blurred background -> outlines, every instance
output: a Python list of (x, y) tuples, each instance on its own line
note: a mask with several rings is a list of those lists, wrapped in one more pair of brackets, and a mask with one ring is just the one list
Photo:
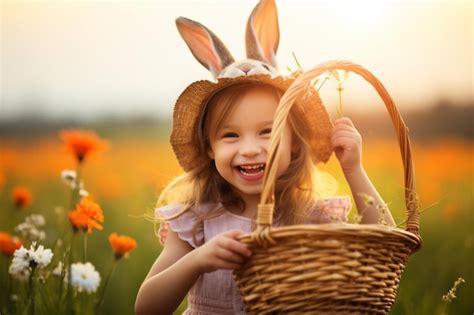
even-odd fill
[[(24, 214), (41, 213), (48, 218), (46, 244), (52, 243), (59, 224), (54, 208), (67, 205), (67, 190), (60, 180), (61, 170), (75, 168), (74, 160), (64, 150), (58, 134), (63, 128), (79, 128), (92, 130), (112, 143), (110, 149), (87, 162), (83, 174), (87, 190), (96, 196), (105, 213), (104, 231), (94, 233), (90, 239), (91, 261), (103, 272), (108, 268), (107, 235), (116, 231), (136, 238), (139, 246), (117, 269), (106, 294), (104, 313), (130, 314), (140, 285), (161, 249), (154, 232), (155, 226), (142, 215), (151, 215), (158, 195), (166, 183), (181, 172), (168, 142), (174, 102), (187, 85), (196, 80), (212, 79), (210, 73), (196, 61), (176, 30), (174, 19), (181, 15), (201, 22), (217, 34), (237, 60), (244, 57), (244, 34), (247, 18), (257, 1), (67, 1), (1, 1), (0, 168), (0, 206), (0, 230), (5, 230), (12, 219), (10, 190), (17, 185), (29, 187), (33, 194), (33, 203)], [(474, 273), (472, 267), (474, 260), (473, 206), (474, 166), (473, 18), (473, 3), (469, 1), (281, 1), (277, 1), (280, 31), (280, 43), (277, 56), (281, 73), (286, 74), (298, 68), (293, 52), (304, 70), (333, 59), (349, 60), (367, 68), (382, 82), (391, 95), (410, 130), (417, 191), (423, 208), (433, 206), (421, 215), (421, 233), (424, 243), (422, 250), (412, 256), (403, 275), (397, 299), (390, 314), (465, 314), (473, 312)], [(402, 164), (395, 133), (386, 109), (373, 88), (352, 72), (344, 83), (343, 99), (344, 113), (353, 120), (363, 139), (363, 164), (374, 184), (390, 208), (397, 223), (405, 219)], [(330, 79), (321, 90), (322, 99), (334, 120), (338, 104), (337, 82)], [(333, 155), (328, 163), (319, 166), (340, 180), (339, 194), (352, 194)], [(446, 303), (441, 300), (459, 276), (464, 279), (451, 303)], [(179, 311), (187, 306), (184, 300)]]

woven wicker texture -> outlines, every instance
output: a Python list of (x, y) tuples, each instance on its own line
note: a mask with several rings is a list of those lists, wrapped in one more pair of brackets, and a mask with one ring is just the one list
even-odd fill
[[(299, 76), (288, 89), (280, 101), (273, 124), (260, 204), (258, 208), (257, 227), (252, 233), (241, 236), (240, 240), (251, 248), (253, 254), (242, 267), (234, 271), (234, 278), (240, 290), (248, 312), (258, 314), (302, 313), (317, 314), (387, 314), (395, 300), (401, 274), (410, 255), (421, 246), (421, 239), (419, 235), (419, 206), (414, 188), (414, 175), (408, 131), (392, 99), (380, 81), (368, 71), (360, 66), (347, 61), (330, 61), (319, 65)], [(398, 138), (404, 170), (405, 194), (407, 213), (407, 230), (375, 224), (346, 224), (338, 223), (318, 225), (298, 225), (283, 227), (273, 227), (274, 195), (274, 185), (279, 155), (278, 148), (286, 118), (296, 99), (304, 93), (311, 81), (319, 75), (329, 70), (347, 70), (359, 74), (375, 88), (383, 100), (390, 115)]]

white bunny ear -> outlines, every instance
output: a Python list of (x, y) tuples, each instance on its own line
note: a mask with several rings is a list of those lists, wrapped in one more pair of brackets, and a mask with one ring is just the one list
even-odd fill
[(277, 8), (274, 0), (261, 0), (256, 6), (249, 17), (247, 24), (246, 35), (246, 41), (247, 57), (253, 59), (264, 61), (277, 68), (276, 55), (279, 43), (279, 30)]
[(213, 74), (214, 78), (216, 78), (222, 70), (230, 64), (234, 62), (234, 59), (223, 43), (214, 33), (198, 22), (182, 17), (176, 18), (176, 24), (179, 32), (191, 51), (195, 58)]

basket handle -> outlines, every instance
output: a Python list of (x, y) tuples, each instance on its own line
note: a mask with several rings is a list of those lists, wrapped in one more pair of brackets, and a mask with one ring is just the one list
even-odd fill
[(390, 95), (380, 81), (371, 73), (361, 66), (348, 61), (340, 60), (335, 60), (323, 63), (302, 74), (295, 80), (284, 94), (281, 99), (275, 114), (267, 159), (266, 163), (267, 167), (264, 177), (263, 186), (260, 203), (258, 206), (257, 227), (256, 231), (260, 236), (254, 235), (258, 238), (268, 238), (263, 234), (268, 234), (268, 228), (272, 226), (274, 206), (274, 188), (278, 162), (280, 154), (278, 150), (286, 120), (292, 106), (297, 98), (306, 92), (311, 80), (323, 73), (330, 70), (344, 70), (351, 71), (360, 75), (374, 87), (384, 102), (389, 113), (397, 135), (404, 168), (405, 197), (407, 212), (407, 231), (419, 236), (419, 206), (415, 189), (414, 174), (408, 130)]

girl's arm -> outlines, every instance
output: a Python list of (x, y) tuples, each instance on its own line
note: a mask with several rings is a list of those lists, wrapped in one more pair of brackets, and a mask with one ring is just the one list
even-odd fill
[[(376, 207), (379, 205), (386, 205), (371, 182), (362, 165), (359, 167), (351, 171), (344, 172), (344, 175), (351, 189), (361, 219), (360, 223), (379, 223), (380, 215), (383, 215), (383, 219), (388, 225), (395, 226), (395, 222), (387, 206), (384, 211)], [(368, 195), (374, 199), (368, 202), (364, 195)]]
[(172, 314), (176, 309), (202, 273), (214, 271), (218, 269), (238, 269), (252, 253), (247, 246), (236, 239), (245, 232), (234, 229), (222, 233), (214, 237), (203, 245), (194, 249), (186, 242), (180, 239), (175, 232), (169, 230), (163, 251), (157, 259), (139, 290), (135, 304), (135, 314)]
[[(355, 127), (352, 121), (345, 116), (334, 121), (333, 129), (331, 135), (331, 144), (340, 163), (342, 170), (351, 189), (361, 219), (361, 223), (379, 223), (379, 216), (383, 214), (383, 219), (388, 225), (395, 226), (395, 223), (389, 210), (368, 177), (362, 165), (362, 137)], [(367, 194), (371, 200), (366, 202)]]
[(189, 244), (179, 238), (176, 233), (170, 230), (168, 233), (164, 249), (151, 268), (147, 276), (141, 286), (138, 292), (135, 303), (135, 314), (171, 314), (177, 309), (189, 290), (194, 284), (201, 274), (199, 266), (193, 257), (195, 252)]

